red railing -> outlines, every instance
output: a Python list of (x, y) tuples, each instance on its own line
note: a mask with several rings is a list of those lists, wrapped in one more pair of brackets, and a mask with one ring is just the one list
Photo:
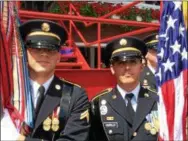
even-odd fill
[[(97, 18), (91, 17), (84, 17), (79, 14), (73, 4), (70, 3), (69, 8), (69, 14), (73, 12), (76, 13), (76, 17), (75, 15), (68, 15), (56, 14), (40, 12), (27, 11), (23, 10), (20, 9), (19, 12), (21, 19), (33, 19), (40, 18), (45, 19), (54, 20), (60, 23), (65, 27), (68, 32), (69, 37), (68, 42), (69, 46), (73, 46), (74, 41), (73, 38), (73, 29), (75, 30), (78, 35), (85, 46), (89, 47), (95, 44), (98, 44), (98, 49), (97, 54), (98, 52), (98, 57), (97, 61), (98, 67), (96, 68), (100, 69), (101, 67), (101, 48), (100, 44), (103, 42), (107, 42), (114, 39), (125, 36), (129, 35), (130, 36), (136, 35), (144, 33), (158, 30), (159, 26), (159, 23), (149, 23), (145, 22), (131, 21), (118, 19), (106, 19), (109, 17), (113, 15), (128, 9), (129, 8), (136, 5), (136, 4), (140, 3), (138, 0), (137, 2), (133, 2), (126, 5), (103, 16)], [(110, 37), (105, 38), (101, 39), (101, 24), (125, 25), (130, 26), (141, 27), (141, 29), (139, 29)], [(97, 24), (98, 25), (96, 30), (97, 32), (97, 40), (92, 42), (88, 42), (77, 27), (76, 28), (75, 22), (80, 22), (84, 23), (87, 27), (93, 24)], [(69, 26), (68, 28), (63, 25), (63, 21), (69, 21)], [(64, 2), (56, 2), (59, 4), (62, 11), (64, 10), (62, 6)]]
[[(80, 70), (61, 69), (62, 65), (59, 65), (56, 71), (57, 75), (65, 78), (79, 84), (84, 87), (87, 91), (90, 99), (98, 92), (106, 87), (110, 87), (115, 84), (115, 80), (110, 73), (110, 70), (101, 68), (101, 43), (108, 42), (114, 39), (128, 35), (133, 36), (149, 32), (156, 31), (159, 29), (159, 23), (149, 23), (145, 22), (131, 21), (119, 19), (108, 19), (111, 15), (116, 14), (125, 10), (139, 3), (139, 1), (135, 2), (132, 2), (120, 8), (98, 18), (81, 16), (74, 6), (74, 5), (70, 3), (69, 8), (69, 14), (57, 14), (41, 12), (28, 11), (19, 9), (19, 14), (20, 18), (24, 21), (30, 19), (45, 19), (57, 21), (60, 24), (65, 28), (68, 34), (68, 40), (67, 42), (69, 47), (73, 47), (75, 52), (75, 57), (76, 55), (79, 61), (73, 65), (77, 66), (82, 65), (82, 69)], [(87, 47), (92, 47), (92, 45), (97, 44), (97, 69), (91, 69), (76, 45), (72, 35), (77, 34), (83, 43)], [(109, 37), (101, 38), (101, 24), (123, 25), (139, 27), (141, 29), (138, 29)], [(75, 23), (75, 22), (79, 22), (84, 24), (87, 28), (93, 24), (97, 24), (97, 30), (96, 28), (97, 36), (97, 40), (90, 42), (88, 42)], [(63, 2), (59, 1), (58, 3), (62, 11), (64, 11)], [(68, 21), (69, 25), (65, 27), (64, 21)], [(76, 15), (69, 15), (73, 10)], [(64, 63), (68, 68), (71, 64)], [(18, 2), (18, 6), (21, 4)], [(73, 30), (75, 31), (74, 34)]]

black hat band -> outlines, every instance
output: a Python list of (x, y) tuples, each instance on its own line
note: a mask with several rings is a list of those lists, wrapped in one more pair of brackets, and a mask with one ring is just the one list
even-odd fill
[(53, 50), (59, 50), (60, 48), (60, 46), (59, 45), (51, 44), (48, 42), (43, 41), (35, 42), (28, 41), (26, 44), (27, 47), (36, 48), (45, 48)]

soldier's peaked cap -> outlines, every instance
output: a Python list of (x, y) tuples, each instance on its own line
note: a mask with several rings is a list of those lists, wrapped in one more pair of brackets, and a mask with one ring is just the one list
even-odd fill
[(146, 37), (145, 37), (143, 41), (144, 41), (148, 49), (152, 49), (156, 51), (157, 51), (158, 42), (159, 42), (158, 38), (158, 34), (156, 33), (152, 33), (154, 34), (151, 34)]
[(46, 20), (41, 20), (35, 19), (37, 20), (30, 20), (24, 23), (19, 27), (22, 39), (24, 40), (26, 47), (37, 48), (45, 48), (53, 50), (59, 50), (62, 45), (64, 44), (67, 39), (67, 34), (64, 28), (62, 27), (58, 24), (52, 21)]
[(126, 36), (126, 37), (121, 38), (114, 40), (108, 44), (107, 45), (105, 49), (105, 54), (106, 58), (105, 59), (107, 63), (109, 60), (114, 61), (112, 60), (117, 60), (124, 61), (128, 59), (141, 58), (143, 58), (147, 53), (147, 48), (144, 42), (137, 38), (133, 37)]

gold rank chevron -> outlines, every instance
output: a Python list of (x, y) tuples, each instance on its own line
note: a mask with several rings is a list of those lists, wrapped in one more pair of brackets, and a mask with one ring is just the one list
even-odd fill
[(81, 112), (80, 118), (81, 120), (85, 118), (87, 119), (87, 122), (89, 122), (89, 113), (88, 108), (87, 110), (82, 113)]

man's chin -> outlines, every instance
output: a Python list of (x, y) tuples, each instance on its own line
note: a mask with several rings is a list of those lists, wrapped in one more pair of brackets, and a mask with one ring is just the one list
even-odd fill
[(131, 84), (135, 83), (135, 80), (129, 78), (127, 79), (120, 79), (120, 82), (123, 84)]
[(47, 72), (47, 69), (43, 68), (39, 68), (41, 69), (37, 69), (36, 72), (39, 73), (43, 73)]

